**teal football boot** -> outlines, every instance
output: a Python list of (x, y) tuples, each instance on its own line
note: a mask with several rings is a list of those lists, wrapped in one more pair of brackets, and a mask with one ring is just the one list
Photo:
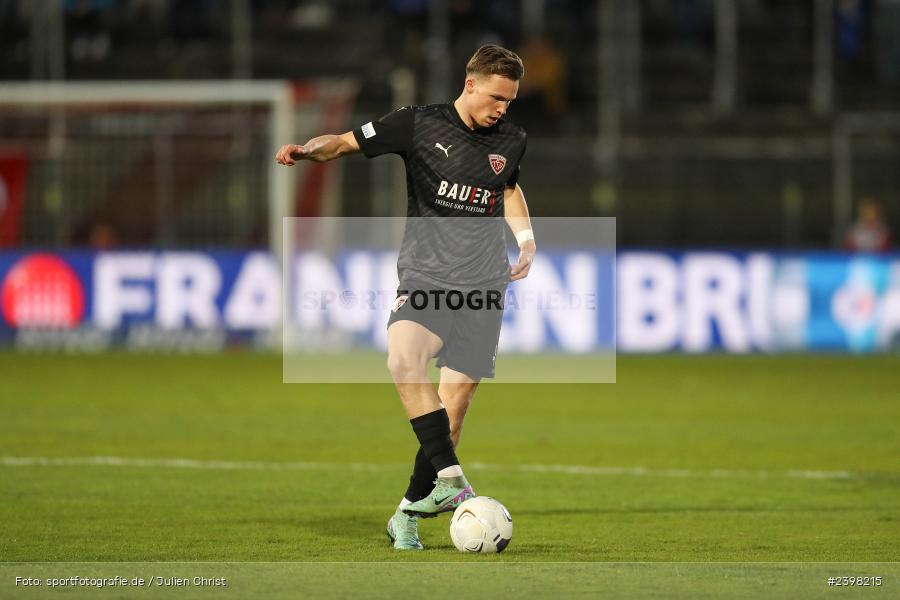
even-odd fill
[(387, 534), (393, 544), (395, 549), (400, 550), (421, 550), (425, 548), (420, 541), (418, 536), (417, 525), (418, 517), (407, 515), (398, 508), (387, 524)]
[(463, 476), (450, 478), (439, 478), (435, 480), (435, 487), (429, 495), (422, 499), (406, 506), (403, 510), (407, 515), (428, 518), (434, 517), (443, 512), (452, 512), (467, 499), (475, 497), (475, 492)]

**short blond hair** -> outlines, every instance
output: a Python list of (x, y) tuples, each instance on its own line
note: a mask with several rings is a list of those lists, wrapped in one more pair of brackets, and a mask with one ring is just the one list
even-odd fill
[(466, 66), (466, 75), (481, 75), (485, 76), (498, 75), (517, 82), (524, 76), (524, 66), (520, 57), (516, 53), (497, 45), (484, 45), (479, 48), (470, 59)]

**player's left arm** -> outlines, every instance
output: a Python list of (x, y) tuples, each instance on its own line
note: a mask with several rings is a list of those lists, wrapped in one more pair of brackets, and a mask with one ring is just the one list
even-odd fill
[(527, 277), (536, 252), (536, 244), (533, 234), (528, 209), (522, 189), (516, 184), (512, 187), (506, 188), (504, 198), (505, 220), (516, 237), (520, 250), (518, 261), (511, 269), (511, 282)]

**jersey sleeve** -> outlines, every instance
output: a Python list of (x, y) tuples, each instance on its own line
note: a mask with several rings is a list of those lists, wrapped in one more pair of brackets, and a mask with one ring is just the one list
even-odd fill
[(385, 115), (376, 121), (371, 121), (353, 130), (353, 134), (362, 151), (367, 158), (371, 158), (385, 154), (392, 153), (403, 155), (410, 150), (412, 146), (414, 122), (414, 112), (411, 107), (403, 107)]
[(506, 187), (511, 188), (516, 186), (518, 182), (520, 174), (520, 168), (522, 160), (524, 157), (527, 147), (527, 137), (523, 142), (523, 147), (515, 168), (512, 172), (508, 180), (507, 179)]

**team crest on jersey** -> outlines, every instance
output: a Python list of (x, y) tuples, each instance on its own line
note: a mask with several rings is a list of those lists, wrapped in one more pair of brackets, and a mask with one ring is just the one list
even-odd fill
[(507, 160), (504, 156), (497, 154), (489, 154), (489, 159), (490, 165), (495, 174), (498, 175), (502, 172), (505, 167)]
[(392, 308), (392, 312), (397, 312), (406, 302), (409, 296), (407, 295), (403, 295), (397, 297)]

